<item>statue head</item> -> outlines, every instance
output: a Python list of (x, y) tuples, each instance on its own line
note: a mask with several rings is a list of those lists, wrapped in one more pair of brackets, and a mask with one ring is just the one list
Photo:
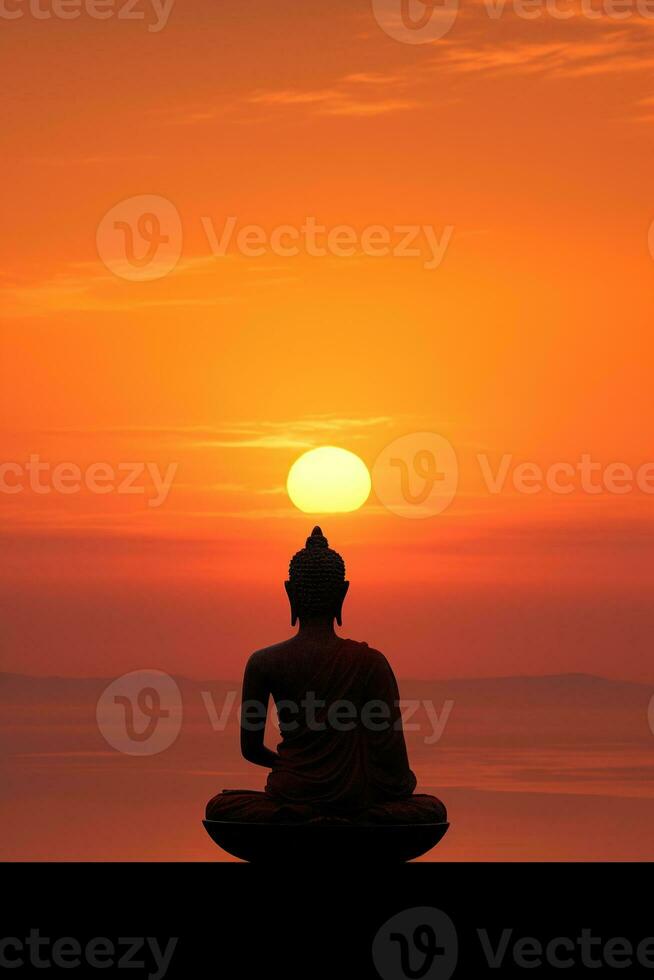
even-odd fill
[(349, 587), (349, 582), (345, 580), (345, 565), (342, 557), (329, 547), (320, 527), (316, 526), (306, 541), (306, 546), (292, 557), (289, 566), (289, 578), (285, 585), (291, 607), (291, 621), (294, 626), (298, 620), (335, 619), (341, 625), (342, 605)]

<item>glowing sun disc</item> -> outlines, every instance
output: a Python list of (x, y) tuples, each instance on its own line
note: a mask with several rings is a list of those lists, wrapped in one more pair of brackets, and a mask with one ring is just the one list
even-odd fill
[(290, 499), (297, 508), (305, 513), (343, 513), (357, 510), (366, 502), (371, 490), (371, 478), (365, 463), (355, 454), (339, 447), (323, 446), (306, 452), (296, 460), (290, 468), (287, 480), (287, 489)]

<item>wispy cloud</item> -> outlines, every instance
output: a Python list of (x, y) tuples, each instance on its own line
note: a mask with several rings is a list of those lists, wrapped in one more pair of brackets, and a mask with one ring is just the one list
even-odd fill
[(646, 71), (654, 67), (654, 54), (643, 38), (638, 37), (630, 30), (609, 33), (593, 40), (578, 37), (544, 42), (523, 41), (499, 46), (484, 42), (477, 44), (463, 44), (456, 41), (444, 40), (437, 60), (431, 63), (432, 70), (441, 69), (462, 73), (500, 73), (543, 74), (550, 77), (567, 78), (616, 73)]
[(248, 97), (248, 102), (272, 105), (304, 105), (316, 103), (323, 103), (341, 97), (342, 93), (335, 89), (320, 89), (316, 90), (277, 90), (255, 93)]
[(212, 438), (196, 444), (197, 448), (244, 449), (296, 449), (309, 448), (313, 443), (309, 440), (295, 437), (291, 434), (279, 434), (246, 436), (230, 438)]
[(67, 154), (55, 155), (47, 157), (34, 157), (34, 162), (45, 167), (82, 167), (116, 165), (120, 166), (133, 164), (137, 161), (156, 161), (157, 157), (152, 154), (110, 154), (87, 155)]
[[(452, 33), (425, 52), (423, 60), (386, 71), (367, 71), (353, 72), (339, 78), (326, 87), (311, 89), (276, 89), (253, 92), (246, 99), (252, 104), (306, 111), (321, 115), (372, 116), (417, 108), (434, 102), (424, 98), (426, 78), (442, 74), (477, 75), (540, 75), (547, 79), (562, 79), (649, 72), (654, 66), (649, 25), (640, 21), (618, 29), (615, 23), (584, 20), (580, 10), (575, 12), (574, 27), (569, 21), (548, 23), (553, 35), (547, 40), (533, 40), (533, 24), (519, 19), (513, 10), (508, 8), (500, 14), (522, 29), (529, 28), (529, 35), (512, 39), (500, 44), (489, 38), (488, 30), (472, 35), (468, 30), (461, 36)], [(498, 18), (497, 10), (492, 16), (481, 3), (466, 12), (465, 24), (483, 15), (485, 24)]]
[[(253, 93), (248, 98), (249, 103), (283, 107), (309, 107), (319, 114), (339, 116), (373, 116), (415, 108), (421, 103), (415, 98), (388, 97), (384, 94), (380, 98), (377, 90), (369, 87), (383, 84), (388, 79), (382, 75), (377, 76), (361, 74), (347, 76), (333, 88), (309, 90), (275, 90)], [(361, 94), (361, 84), (367, 85), (368, 90)]]
[(214, 277), (207, 295), (193, 295), (197, 290), (193, 280), (212, 275), (218, 261), (214, 255), (183, 257), (171, 271), (154, 286), (163, 286), (166, 290), (155, 296), (143, 291), (144, 298), (136, 299), (130, 283), (112, 274), (98, 261), (70, 263), (67, 268), (40, 279), (29, 280), (3, 275), (2, 302), (2, 315), (7, 318), (18, 319), (53, 316), (64, 313), (80, 313), (133, 312), (137, 310), (185, 308), (211, 308), (225, 304), (231, 304), (243, 298), (232, 282), (236, 273), (254, 273), (248, 285), (258, 288), (291, 284), (300, 281), (296, 276), (271, 275), (263, 266), (255, 271), (247, 266), (249, 259), (239, 256), (225, 256), (220, 258), (221, 264), (230, 260), (233, 274), (228, 291), (217, 291)]
[(638, 111), (631, 117), (631, 121), (637, 122), (648, 123), (654, 122), (654, 96), (648, 96), (637, 101), (635, 105), (644, 111)]
[(336, 101), (324, 107), (325, 115), (342, 116), (356, 116), (371, 117), (416, 108), (420, 104), (418, 100), (396, 98), (376, 101), (358, 101), (353, 99)]
[(428, 107), (433, 110), (435, 97), (443, 105), (461, 100), (435, 84), (434, 78), (446, 76), (480, 77), (510, 75), (540, 76), (546, 81), (650, 72), (654, 65), (650, 21), (634, 12), (629, 22), (605, 16), (591, 16), (580, 0), (572, 0), (562, 20), (551, 15), (544, 5), (537, 20), (521, 18), (511, 0), (472, 0), (460, 7), (454, 27), (445, 37), (415, 52), (409, 62), (397, 58), (401, 45), (388, 50), (395, 53), (392, 63), (386, 60), (328, 79), (318, 87), (302, 86), (258, 89), (215, 105), (178, 107), (168, 121), (188, 125), (209, 123), (230, 114), (241, 123), (262, 121), (263, 115), (243, 113), (243, 104), (260, 108), (322, 116), (371, 118)]
[(365, 432), (378, 428), (385, 428), (393, 422), (391, 416), (351, 417), (323, 414), (288, 420), (267, 421), (236, 421), (213, 427), (197, 426), (162, 427), (134, 427), (62, 428), (50, 430), (48, 434), (96, 438), (99, 434), (137, 441), (165, 441), (186, 449), (201, 448), (241, 449), (245, 448), (268, 449), (296, 449), (308, 448), (327, 437), (347, 434), (351, 438), (361, 438)]
[(347, 75), (343, 79), (343, 83), (352, 83), (364, 85), (384, 85), (401, 84), (406, 80), (406, 76), (399, 72), (395, 73), (381, 72), (358, 72)]
[[(184, 306), (213, 306), (226, 300), (226, 296), (212, 296), (207, 298), (166, 296), (161, 298), (139, 299), (115, 289), (121, 282), (98, 262), (71, 263), (65, 271), (55, 272), (50, 276), (31, 281), (15, 281), (3, 289), (3, 316), (17, 318), (54, 315), (67, 312), (119, 312), (150, 308)], [(193, 260), (180, 262), (172, 275), (193, 271)], [(214, 259), (204, 259), (198, 260), (206, 265)]]
[(422, 103), (417, 97), (398, 95), (397, 90), (405, 85), (408, 79), (403, 72), (367, 71), (349, 73), (320, 88), (296, 88), (262, 89), (250, 92), (238, 99), (218, 105), (186, 107), (176, 107), (167, 120), (168, 124), (188, 126), (207, 124), (229, 116), (240, 123), (247, 121), (243, 113), (243, 103), (258, 107), (304, 110), (312, 114), (338, 116), (376, 116), (416, 108)]

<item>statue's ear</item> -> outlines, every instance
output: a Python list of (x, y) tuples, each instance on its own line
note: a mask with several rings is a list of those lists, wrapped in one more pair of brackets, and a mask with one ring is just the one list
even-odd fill
[(340, 597), (335, 610), (335, 616), (337, 624), (340, 626), (342, 625), (342, 606), (348, 591), (350, 582), (346, 580), (343, 584)]
[(298, 616), (296, 605), (293, 592), (293, 588), (291, 582), (287, 580), (284, 584), (291, 608), (291, 625), (295, 626), (297, 622)]

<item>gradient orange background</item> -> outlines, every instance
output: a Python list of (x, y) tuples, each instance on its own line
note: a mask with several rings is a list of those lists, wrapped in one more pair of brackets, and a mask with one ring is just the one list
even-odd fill
[[(649, 638), (653, 627), (650, 495), (490, 495), (479, 478), (476, 453), (548, 465), (590, 454), (602, 464), (652, 461), (652, 320), (654, 265), (647, 245), (652, 205), (653, 22), (643, 19), (522, 20), (509, 11), (494, 21), (479, 3), (464, 4), (450, 34), (431, 45), (403, 45), (383, 34), (366, 2), (264, 4), (178, 0), (163, 31), (147, 32), (147, 21), (16, 19), (2, 23), (4, 153), (0, 394), (4, 461), (24, 461), (32, 452), (51, 462), (150, 461), (180, 464), (172, 492), (163, 507), (149, 509), (141, 496), (1, 494), (3, 671), (107, 676), (147, 665), (196, 677), (237, 677), (250, 651), (290, 632), (282, 585), (288, 560), (317, 521), (346, 560), (351, 586), (344, 631), (385, 650), (401, 676), (437, 677), (585, 672), (653, 681)], [(401, 520), (374, 499), (355, 515), (311, 518), (296, 512), (283, 492), (288, 467), (304, 448), (329, 442), (355, 451), (368, 463), (395, 437), (424, 429), (442, 434), (455, 445), (461, 466), (460, 493), (446, 513), (424, 521)], [(430, 271), (416, 258), (212, 257), (201, 222), (208, 216), (219, 229), (229, 215), (271, 229), (313, 216), (326, 226), (419, 223), (455, 227), (444, 263)], [(176, 271), (156, 282), (125, 282), (108, 271), (95, 249), (97, 224), (118, 201), (140, 194), (158, 194), (173, 202), (183, 219), (184, 249)]]

